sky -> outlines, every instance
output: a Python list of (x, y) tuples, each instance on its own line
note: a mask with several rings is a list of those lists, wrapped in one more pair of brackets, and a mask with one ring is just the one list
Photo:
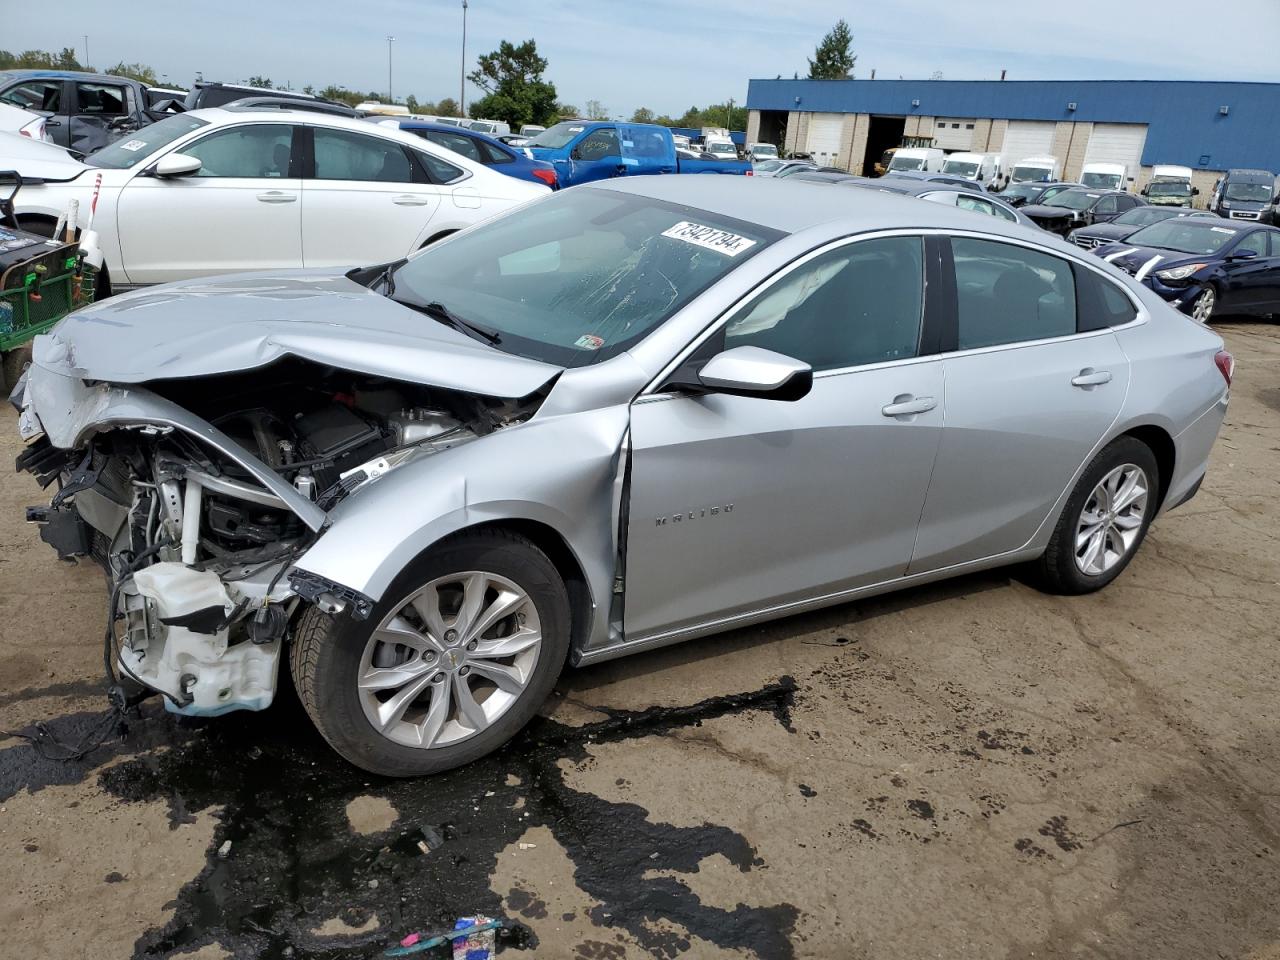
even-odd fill
[[(591, 98), (604, 104), (610, 116), (629, 115), (638, 106), (677, 116), (690, 106), (745, 100), (749, 78), (805, 76), (815, 45), (841, 15), (850, 22), (858, 77), (898, 78), (997, 79), (1004, 68), (1010, 79), (1180, 79), (1280, 81), (1280, 0), (1234, 0), (1210, 32), (1212, 5), (1205, 0), (1165, 0), (1142, 11), (1116, 0), (969, 0), (878, 0), (846, 5), (814, 0), (756, 3), (745, 0), (468, 0), (466, 52), (469, 73), (478, 55), (494, 50), (501, 40), (535, 39), (561, 101), (581, 107)], [(459, 96), (463, 15), (460, 0), (342, 0), (308, 0), (300, 4), (230, 0), (200, 7), (199, 17), (127, 0), (103, 18), (99, 2), (61, 0), (59, 18), (4, 16), (21, 0), (0, 0), (1, 47), (14, 51), (74, 46), (83, 59), (86, 32), (91, 63), (102, 69), (121, 61), (148, 63), (175, 85), (186, 86), (200, 71), (207, 80), (238, 81), (257, 74), (297, 89), (334, 83), (362, 91), (387, 90), (388, 34), (397, 37), (392, 46), (392, 91), (398, 100), (412, 92), (420, 101)], [(468, 83), (467, 102), (481, 94)]]

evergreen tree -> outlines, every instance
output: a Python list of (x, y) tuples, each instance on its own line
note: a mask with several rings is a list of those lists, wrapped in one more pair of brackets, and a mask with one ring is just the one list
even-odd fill
[(840, 19), (832, 29), (824, 37), (816, 49), (814, 58), (809, 59), (809, 79), (852, 79), (856, 58), (851, 49), (853, 36), (845, 19)]

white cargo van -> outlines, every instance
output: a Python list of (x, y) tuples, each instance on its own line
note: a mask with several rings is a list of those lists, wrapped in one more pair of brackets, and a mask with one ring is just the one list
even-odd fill
[(1141, 191), (1141, 195), (1146, 197), (1149, 204), (1185, 207), (1190, 208), (1193, 202), (1192, 198), (1199, 193), (1198, 189), (1191, 186), (1192, 172), (1190, 167), (1174, 165), (1154, 165), (1151, 181)]
[(1016, 162), (1009, 171), (1009, 183), (1054, 181), (1059, 180), (1061, 165), (1055, 156), (1039, 156), (1037, 157), (1026, 157)]
[(901, 148), (896, 151), (888, 167), (888, 172), (903, 171), (916, 171), (941, 172), (945, 157), (944, 152), (941, 148)]
[(993, 153), (956, 152), (946, 156), (940, 172), (994, 186), (1000, 185), (1004, 178), (1001, 155)]
[(1125, 164), (1110, 162), (1092, 162), (1083, 165), (1080, 180), (1083, 185), (1094, 189), (1111, 190), (1123, 190), (1127, 188), (1128, 180)]

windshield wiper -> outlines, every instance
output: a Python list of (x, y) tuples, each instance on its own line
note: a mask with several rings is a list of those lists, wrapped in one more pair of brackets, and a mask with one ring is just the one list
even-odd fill
[(436, 300), (423, 305), (408, 303), (406, 305), (418, 310), (446, 325), (495, 346), (501, 342), (501, 336), (497, 331), (491, 330), (464, 319), (455, 314)]

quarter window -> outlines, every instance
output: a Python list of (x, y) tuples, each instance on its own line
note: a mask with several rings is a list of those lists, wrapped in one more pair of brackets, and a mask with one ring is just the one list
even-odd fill
[(912, 357), (918, 354), (923, 308), (923, 243), (920, 237), (894, 237), (852, 243), (819, 256), (777, 282), (728, 321), (725, 332), (725, 349), (747, 345), (762, 347), (806, 362), (819, 371)]
[(217, 131), (182, 149), (181, 153), (201, 159), (201, 167), (195, 176), (215, 178), (285, 178), (289, 176), (291, 155), (292, 127), (285, 124), (250, 124)]
[(1120, 326), (1135, 320), (1137, 312), (1132, 300), (1115, 284), (1105, 279), (1094, 271), (1082, 266), (1074, 266), (1079, 319), (1078, 330), (1082, 332)]
[(412, 169), (408, 157), (399, 144), (393, 141), (339, 130), (318, 128), (314, 128), (314, 176), (319, 179), (374, 182), (413, 183)]
[(464, 170), (432, 154), (422, 151), (415, 151), (415, 155), (426, 170), (432, 183), (443, 184), (452, 183), (464, 177)]
[(958, 237), (951, 240), (957, 291), (957, 348), (961, 350), (1068, 335), (1076, 332), (1076, 302), (1075, 285), (1070, 264), (1054, 256), (1010, 244)]

